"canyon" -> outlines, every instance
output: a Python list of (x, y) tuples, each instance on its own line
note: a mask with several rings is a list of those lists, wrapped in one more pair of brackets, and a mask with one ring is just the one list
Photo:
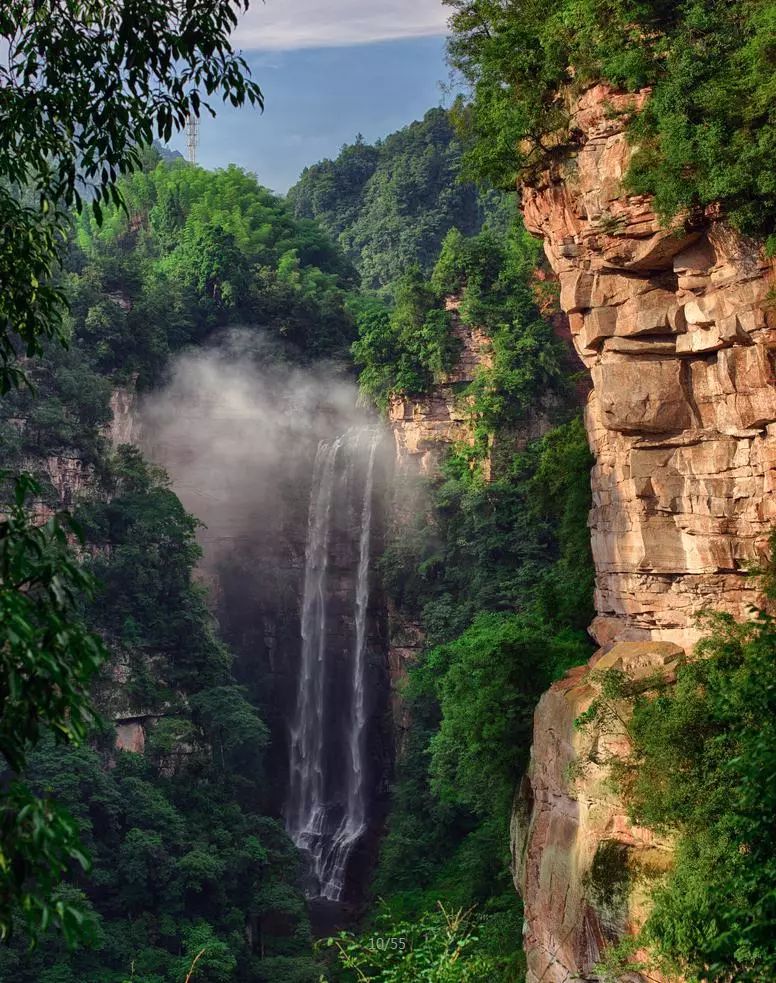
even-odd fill
[[(616, 895), (595, 882), (605, 857), (616, 857), (623, 883), (629, 869), (665, 869), (670, 862), (671, 843), (631, 824), (624, 804), (606, 783), (606, 769), (596, 765), (573, 778), (573, 765), (585, 759), (591, 741), (609, 742), (612, 755), (627, 753), (622, 737), (581, 733), (574, 723), (599, 690), (591, 669), (617, 668), (632, 678), (660, 671), (668, 677), (702, 635), (698, 617), (708, 607), (745, 619), (766, 602), (753, 575), (764, 563), (776, 512), (776, 391), (773, 366), (776, 330), (773, 308), (774, 265), (757, 244), (734, 232), (711, 210), (662, 225), (648, 197), (627, 194), (623, 181), (633, 149), (625, 133), (627, 121), (649, 96), (648, 90), (628, 96), (600, 83), (576, 96), (571, 107), (570, 154), (522, 188), (522, 207), (527, 229), (542, 239), (547, 260), (560, 283), (560, 305), (568, 317), (574, 347), (593, 378), (584, 418), (595, 463), (592, 475), (593, 505), (589, 520), (596, 573), (596, 617), (590, 630), (600, 647), (588, 666), (575, 669), (546, 693), (537, 707), (530, 769), (516, 798), (511, 830), (515, 883), (524, 900), (528, 983), (564, 983), (572, 979), (594, 979), (605, 945), (636, 931), (647, 913), (644, 886), (637, 881)], [(654, 969), (628, 975), (628, 980), (662, 979)]]
[[(594, 656), (553, 683), (536, 706), (530, 764), (515, 795), (510, 831), (513, 879), (524, 905), (523, 937), (530, 983), (599, 979), (599, 964), (613, 944), (636, 934), (649, 912), (649, 878), (671, 868), (672, 839), (635, 824), (609, 780), (608, 759), (629, 754), (626, 733), (576, 724), (600, 693), (599, 671), (614, 669), (636, 682), (657, 673), (670, 682), (701, 636), (703, 612), (714, 608), (742, 621), (767, 604), (755, 574), (766, 563), (776, 510), (776, 427), (774, 263), (711, 209), (664, 224), (648, 197), (629, 194), (624, 182), (633, 150), (625, 131), (629, 120), (650, 97), (596, 85), (573, 96), (565, 158), (522, 186), (525, 227), (543, 243), (548, 268), (531, 275), (559, 285), (560, 313), (551, 316), (556, 335), (569, 341), (590, 384), (574, 379), (594, 460), (589, 526), (595, 570)], [(197, 536), (205, 554), (197, 572), (235, 661), (234, 674), (268, 726), (267, 784), (272, 788), (272, 811), (308, 862), (303, 884), (318, 931), (337, 927), (361, 911), (388, 814), (391, 783), (413, 725), (402, 689), (427, 645), (422, 613), (406, 614), (380, 586), (379, 558), (385, 544), (414, 522), (433, 524), (433, 495), (448, 451), (475, 444), (470, 386), (495, 359), (488, 331), (465, 323), (459, 296), (442, 303), (459, 356), (424, 394), (392, 393), (384, 429), (357, 405), (352, 373), (320, 361), (312, 372), (290, 365), (261, 338), (232, 333), (223, 347), (175, 356), (166, 384), (138, 398), (135, 377), (112, 388), (112, 420), (101, 433), (113, 446), (132, 443), (167, 470), (183, 505), (205, 523)], [(129, 667), (115, 659), (101, 705), (115, 726), (117, 749), (142, 754), (166, 709), (151, 709), (129, 696)], [(523, 449), (553, 428), (553, 397), (538, 395), (518, 425), (496, 428), (479, 463), (487, 486)], [(89, 499), (94, 467), (74, 449), (44, 459), (54, 498), (64, 507)], [(670, 980), (652, 965), (620, 977), (630, 983)], [(348, 909), (343, 920), (319, 914), (328, 904)], [(110, 301), (126, 311), (130, 300), (112, 295)]]

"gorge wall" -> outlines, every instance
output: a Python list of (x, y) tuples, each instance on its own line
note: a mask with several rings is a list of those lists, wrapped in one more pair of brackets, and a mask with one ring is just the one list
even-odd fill
[(174, 360), (166, 385), (140, 401), (138, 440), (151, 460), (164, 466), (183, 505), (204, 523), (199, 538), (204, 553), (200, 566), (223, 637), (235, 654), (235, 673), (269, 726), (272, 739), (267, 758), (267, 776), (275, 810), (284, 816), (289, 834), (311, 861), (311, 876), (304, 885), (309, 896), (340, 902), (359, 901), (374, 855), (384, 807), (384, 781), (390, 765), (390, 738), (383, 723), (386, 694), (384, 619), (379, 591), (372, 590), (370, 556), (381, 548), (384, 476), (381, 427), (356, 405), (356, 390), (343, 368), (319, 363), (314, 371), (289, 363), (265, 340), (236, 330), (212, 345)]
[[(586, 426), (596, 463), (592, 474), (593, 506), (589, 520), (596, 571), (596, 618), (590, 630), (601, 647), (590, 666), (617, 667), (635, 675), (657, 670), (668, 673), (700, 636), (695, 616), (708, 606), (744, 620), (763, 599), (748, 572), (762, 564), (776, 515), (776, 390), (773, 366), (776, 326), (773, 304), (774, 264), (710, 212), (670, 229), (661, 225), (648, 197), (627, 195), (621, 183), (632, 151), (624, 132), (628, 117), (650, 94), (624, 96), (600, 84), (583, 93), (572, 107), (571, 128), (575, 149), (567, 160), (522, 189), (526, 227), (543, 240), (547, 257), (561, 284), (561, 306), (568, 315), (574, 344), (594, 384), (586, 409)], [(644, 915), (643, 891), (603, 895), (595, 880), (604, 854), (616, 853), (622, 866), (641, 864), (662, 870), (670, 860), (670, 844), (629, 823), (623, 803), (607, 788), (600, 768), (573, 783), (569, 768), (584, 752), (585, 738), (574, 729), (574, 720), (592, 701), (596, 689), (585, 666), (552, 687), (537, 707), (531, 766), (516, 803), (513, 827), (515, 881), (524, 898), (528, 983), (591, 979), (605, 944), (637, 928)]]
[[(438, 476), (440, 465), (446, 453), (456, 444), (472, 441), (470, 417), (458, 392), (473, 381), (478, 366), (488, 363), (489, 356), (489, 338), (479, 329), (466, 326), (458, 315), (458, 302), (450, 297), (446, 305), (451, 317), (451, 332), (460, 344), (460, 354), (453, 369), (436, 383), (430, 392), (422, 395), (395, 395), (389, 407), (388, 420), (394, 442), (392, 493), (388, 516), (390, 538), (419, 514), (425, 514), (430, 509), (425, 482)], [(421, 624), (400, 612), (388, 597), (387, 602), (389, 644), (388, 660), (391, 683), (391, 700), (396, 747), (400, 748), (409, 723), (400, 690), (408, 669), (424, 645), (424, 634)]]
[[(203, 552), (196, 573), (234, 659), (233, 670), (270, 729), (272, 741), (263, 761), (270, 809), (288, 818), (292, 739), (301, 728), (308, 737), (304, 765), (326, 785), (306, 796), (303, 829), (336, 870), (328, 900), (359, 902), (374, 859), (385, 806), (385, 785), (391, 762), (391, 736), (385, 722), (387, 691), (385, 619), (369, 556), (382, 548), (385, 485), (385, 431), (356, 406), (356, 389), (344, 369), (320, 364), (314, 373), (288, 361), (258, 333), (232, 332), (173, 360), (166, 381), (154, 391), (138, 392), (134, 380), (110, 390), (110, 417), (99, 432), (106, 449), (133, 444), (168, 474), (171, 488), (201, 524), (196, 537)], [(167, 706), (151, 708), (133, 694), (131, 668), (119, 651), (110, 661), (98, 693), (101, 713), (114, 724), (118, 750), (142, 753), (154, 728), (167, 714)], [(75, 449), (39, 462), (52, 501), (37, 505), (41, 516), (107, 493), (98, 486), (93, 467)], [(328, 503), (321, 511), (322, 541), (312, 549), (312, 501), (317, 498), (316, 463), (325, 448), (333, 448)], [(315, 898), (321, 886), (313, 876), (304, 880), (308, 895)], [(306, 680), (311, 696), (300, 706), (299, 679)], [(308, 611), (311, 596), (319, 609)]]
[[(434, 526), (431, 484), (441, 477), (441, 464), (455, 446), (474, 446), (475, 440), (472, 411), (472, 396), (465, 392), (481, 370), (492, 366), (493, 350), (487, 332), (480, 327), (466, 324), (460, 315), (460, 299), (448, 296), (445, 305), (450, 315), (450, 332), (459, 344), (459, 354), (448, 372), (437, 377), (427, 393), (394, 395), (389, 407), (388, 420), (393, 436), (394, 451), (392, 491), (388, 512), (388, 539), (401, 539), (402, 528), (418, 523)], [(423, 626), (404, 610), (397, 610), (389, 595), (387, 602), (389, 629), (389, 663), (396, 745), (400, 749), (409, 722), (400, 692), (409, 667), (417, 657), (425, 642)], [(487, 452), (479, 464), (486, 481), (497, 477), (518, 451), (552, 428), (552, 407), (549, 397), (540, 407), (514, 426), (501, 428), (497, 437), (491, 437)]]

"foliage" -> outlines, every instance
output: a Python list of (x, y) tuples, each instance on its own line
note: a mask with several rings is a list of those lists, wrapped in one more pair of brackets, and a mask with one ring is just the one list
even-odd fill
[[(651, 949), (668, 970), (691, 980), (771, 980), (776, 970), (774, 884), (776, 847), (772, 819), (774, 778), (776, 774), (776, 733), (773, 726), (776, 629), (768, 615), (761, 614), (756, 620), (740, 625), (727, 615), (708, 616), (708, 633), (693, 657), (678, 669), (675, 686), (663, 680), (652, 681), (648, 690), (635, 693), (616, 678), (609, 687), (608, 705), (614, 700), (630, 714), (625, 721), (633, 748), (629, 758), (614, 768), (614, 777), (625, 795), (634, 821), (676, 836), (674, 867), (654, 888), (652, 909), (639, 941)], [(606, 725), (606, 707), (600, 707), (596, 717)]]
[(416, 267), (404, 275), (395, 285), (396, 297), (394, 308), (390, 310), (374, 297), (353, 302), (359, 334), (351, 349), (354, 360), (360, 368), (359, 381), (362, 391), (370, 396), (379, 408), (386, 410), (392, 396), (404, 393), (419, 393), (427, 391), (435, 379), (453, 366), (458, 348), (450, 330), (449, 314), (439, 306), (439, 298), (429, 286), (420, 269)]
[(215, 636), (202, 589), (191, 584), (191, 574), (201, 551), (193, 539), (198, 522), (184, 510), (179, 500), (169, 489), (157, 483), (158, 475), (143, 462), (136, 448), (122, 446), (113, 465), (111, 498), (83, 504), (77, 514), (90, 540), (101, 545), (91, 564), (101, 586), (97, 596), (100, 607), (96, 625), (115, 647), (131, 651), (141, 658), (164, 657), (153, 673), (158, 696), (149, 704), (154, 706), (165, 697), (165, 689), (197, 682), (200, 686), (221, 684), (228, 676), (229, 656)]
[[(88, 686), (107, 653), (99, 640), (87, 630), (79, 614), (80, 597), (92, 594), (96, 582), (74, 559), (68, 547), (68, 535), (79, 531), (65, 514), (55, 515), (43, 524), (36, 524), (29, 511), (29, 498), (41, 492), (32, 476), (24, 474), (15, 481), (14, 497), (0, 526), (0, 622), (5, 629), (0, 664), (0, 752), (13, 776), (25, 772), (31, 752), (45, 730), (51, 730), (61, 743), (80, 744), (87, 735), (93, 719)], [(72, 861), (88, 866), (70, 817), (50, 800), (34, 796), (22, 782), (12, 779), (0, 799), (0, 935), (10, 934), (13, 910), (18, 906), (28, 932), (34, 937), (53, 922), (72, 940), (82, 916), (68, 904), (53, 897), (53, 887)]]
[(340, 252), (312, 222), (294, 219), (286, 205), (236, 166), (212, 173), (178, 162), (171, 164), (149, 161), (150, 168), (135, 174), (121, 185), (127, 211), (108, 209), (100, 226), (86, 214), (80, 220), (69, 266), (72, 271), (67, 279), (73, 315), (73, 333), (96, 371), (138, 378), (141, 387), (156, 382), (170, 354), (189, 344), (200, 344), (215, 332), (236, 325), (260, 330), (286, 346), (296, 360), (342, 355), (353, 337), (352, 321), (346, 306), (354, 274)]
[[(66, 873), (66, 888), (79, 904), (65, 907), (59, 921), (77, 917), (91, 927), (91, 943), (69, 951), (55, 937), (45, 936), (34, 953), (27, 953), (22, 930), (10, 949), (0, 952), (0, 976), (28, 983), (52, 979), (121, 983), (130, 976), (140, 983), (181, 983), (194, 957), (204, 948), (197, 970), (211, 980), (257, 979), (260, 956), (246, 940), (246, 922), (262, 933), (262, 950), (281, 968), (286, 959), (298, 966), (309, 949), (309, 927), (296, 889), (298, 855), (277, 823), (260, 815), (269, 794), (262, 784), (262, 753), (267, 743), (267, 729), (232, 677), (229, 655), (217, 637), (200, 588), (191, 582), (199, 551), (194, 540), (197, 525), (166, 486), (163, 476), (144, 462), (135, 448), (123, 447), (109, 460), (105, 481), (109, 496), (81, 504), (77, 512), (100, 587), (83, 620), (106, 640), (112, 658), (96, 688), (97, 703), (107, 712), (143, 727), (147, 738), (142, 754), (116, 751), (114, 729), (88, 731), (89, 742), (77, 750), (60, 747), (48, 736), (27, 759), (26, 778), (37, 794), (64, 805), (73, 817), (67, 829), (80, 839), (93, 861), (88, 878), (68, 864), (51, 864), (52, 850), (46, 856), (50, 878)], [(50, 813), (42, 827), (44, 837), (60, 832), (57, 813)]]
[(460, 316), (464, 324), (483, 329), (490, 340), (490, 364), (482, 367), (466, 393), (472, 400), (472, 415), (476, 423), (476, 434), (483, 449), (489, 435), (506, 426), (524, 421), (530, 411), (554, 395), (561, 398), (567, 395), (563, 349), (546, 317), (541, 316), (534, 275), (539, 257), (539, 245), (516, 220), (504, 234), (486, 229), (476, 237), (464, 238), (456, 229), (447, 234), (431, 282), (440, 295), (456, 294), (460, 299)]
[(432, 507), (417, 508), (417, 526), (406, 526), (390, 535), (382, 565), (384, 584), (403, 617), (421, 622), (433, 647), (421, 655), (402, 694), (412, 721), (398, 762), (387, 834), (383, 842), (374, 889), (388, 917), (397, 920), (420, 917), (439, 901), (455, 906), (479, 905), (482, 923), (477, 951), (494, 962), (491, 979), (520, 980), (519, 929), (521, 916), (509, 874), (508, 823), (514, 785), (526, 763), (535, 701), (551, 680), (591, 654), (584, 631), (592, 616), (592, 562), (587, 532), (590, 456), (582, 423), (576, 416), (515, 457), (511, 467), (488, 482), (469, 463), (468, 455), (453, 455), (443, 467), (443, 478), (433, 489)]
[(316, 220), (341, 244), (361, 275), (363, 285), (371, 289), (390, 288), (411, 267), (416, 265), (428, 276), (436, 260), (444, 235), (455, 226), (466, 236), (478, 232), (485, 219), (500, 221), (501, 195), (478, 195), (472, 183), (460, 181), (461, 144), (456, 137), (448, 112), (432, 108), (424, 118), (370, 146), (360, 136), (354, 144), (344, 146), (336, 160), (326, 160), (306, 169), (288, 195), (297, 216)]
[(586, 519), (590, 506), (589, 472), (592, 461), (582, 420), (577, 416), (557, 427), (513, 458), (509, 469), (486, 481), (479, 470), (470, 467), (468, 452), (451, 456), (443, 466), (442, 480), (433, 490), (434, 521), (431, 525), (425, 512), (419, 511), (417, 528), (407, 524), (389, 538), (381, 564), (384, 583), (402, 609), (413, 617), (421, 617), (431, 644), (441, 644), (461, 634), (481, 610), (512, 611), (534, 605), (544, 621), (584, 631), (592, 616), (592, 562)]
[(530, 745), (535, 702), (558, 670), (574, 664), (585, 651), (578, 638), (566, 631), (553, 635), (544, 623), (517, 615), (482, 612), (462, 635), (449, 644), (431, 651), (421, 671), (429, 679), (439, 703), (441, 719), (439, 730), (430, 741), (432, 791), (441, 799), (466, 806), (478, 815), (499, 814), (506, 817), (525, 761), (526, 748)]
[(468, 172), (506, 186), (568, 153), (576, 141), (565, 95), (602, 79), (628, 92), (650, 85), (653, 89), (645, 110), (632, 121), (632, 137), (637, 150), (628, 182), (634, 191), (655, 194), (658, 211), (667, 218), (683, 210), (720, 203), (724, 212), (741, 230), (758, 235), (772, 234), (776, 205), (776, 190), (771, 163), (774, 151), (774, 29), (776, 10), (771, 0), (749, 0), (734, 4), (688, 0), (677, 4), (659, 0), (567, 0), (551, 6), (536, 2), (504, 4), (496, 0), (444, 0), (452, 9), (450, 59), (472, 88), (472, 102), (457, 107), (458, 122), (472, 146), (468, 154)]
[[(0, 445), (10, 466), (34, 468), (45, 505), (74, 497), (86, 542), (84, 560), (99, 583), (93, 604), (80, 591), (81, 621), (101, 636), (111, 651), (110, 668), (97, 681), (92, 694), (107, 716), (137, 713), (144, 722), (145, 750), (140, 759), (111, 751), (111, 740), (89, 729), (89, 747), (65, 754), (46, 744), (29, 758), (29, 776), (40, 802), (16, 820), (30, 797), (21, 786), (6, 798), (4, 847), (15, 830), (19, 856), (15, 868), (35, 899), (52, 890), (62, 874), (67, 879), (42, 915), (30, 904), (43, 929), (49, 920), (73, 939), (76, 929), (87, 946), (70, 953), (56, 934), (47, 934), (34, 955), (24, 954), (29, 930), (16, 907), (16, 942), (2, 956), (0, 976), (22, 980), (89, 980), (124, 983), (134, 962), (134, 981), (181, 981), (191, 965), (200, 936), (214, 939), (197, 963), (199, 971), (236, 980), (268, 977), (318, 981), (309, 954), (308, 918), (295, 886), (297, 855), (277, 825), (261, 816), (273, 798), (263, 781), (268, 730), (231, 673), (231, 656), (217, 636), (202, 588), (193, 583), (197, 522), (182, 507), (163, 476), (129, 446), (112, 453), (105, 434), (115, 385), (149, 385), (159, 378), (171, 353), (240, 321), (287, 344), (272, 357), (304, 359), (336, 354), (350, 342), (352, 320), (345, 307), (353, 275), (341, 254), (312, 223), (293, 219), (285, 205), (236, 168), (213, 174), (179, 164), (161, 165), (152, 151), (143, 156), (144, 170), (121, 182), (126, 209), (104, 208), (101, 219), (82, 214), (69, 247), (62, 283), (71, 307), (66, 317), (71, 348), (49, 345), (28, 371), (34, 388), (16, 389), (0, 403)], [(73, 868), (88, 853), (94, 861), (88, 878)], [(40, 850), (46, 864), (37, 872), (31, 844)], [(246, 942), (246, 919), (255, 945)], [(72, 822), (54, 800), (71, 810)]]
[(384, 410), (394, 395), (425, 393), (453, 367), (461, 344), (452, 332), (448, 298), (457, 297), (462, 324), (483, 329), (489, 340), (489, 361), (480, 367), (473, 382), (458, 395), (461, 405), (467, 407), (475, 423), (478, 451), (484, 452), (489, 436), (500, 428), (523, 421), (544, 397), (548, 410), (553, 396), (566, 396), (564, 352), (549, 323), (540, 313), (534, 276), (538, 255), (537, 244), (516, 220), (505, 233), (486, 230), (468, 239), (455, 228), (448, 233), (429, 281), (418, 267), (408, 272), (394, 284), (395, 299), (392, 308), (373, 298), (354, 305), (359, 335), (351, 350), (360, 372), (359, 380), (362, 391)]
[[(147, 7), (110, 2), (97, 5), (70, 0), (55, 7), (13, 0), (0, 11), (0, 390), (4, 394), (27, 380), (17, 358), (40, 354), (45, 341), (67, 342), (66, 293), (57, 279), (66, 249), (72, 208), (80, 211), (86, 198), (99, 224), (105, 203), (122, 204), (117, 177), (136, 168), (155, 131), (166, 139), (213, 96), (229, 98), (234, 105), (261, 104), (262, 97), (245, 64), (232, 50), (228, 38), (242, 4), (239, 0), (221, 0), (202, 11), (163, 1)], [(83, 740), (89, 713), (86, 686), (104, 653), (100, 642), (85, 631), (76, 610), (76, 596), (89, 594), (93, 581), (79, 569), (68, 549), (66, 530), (58, 516), (37, 529), (24, 510), (24, 496), (41, 490), (24, 475), (16, 484), (15, 501), (2, 525), (2, 597), (3, 705), (0, 727), (5, 735), (2, 751), (12, 772), (19, 773), (43, 727), (51, 727), (62, 739)], [(72, 941), (82, 917), (68, 900), (53, 895), (54, 885), (71, 860), (85, 864), (70, 819), (51, 802), (36, 798), (18, 777), (0, 792), (2, 831), (0, 929), (9, 932), (11, 908), (18, 907), (32, 936), (53, 921)], [(21, 455), (35, 430), (46, 434), (37, 451), (46, 453), (46, 444), (74, 441), (79, 409), (98, 417), (104, 412), (106, 386), (82, 389), (86, 377), (64, 361), (50, 371), (65, 400), (32, 408), (23, 425), (3, 441), (13, 457)], [(88, 460), (96, 449), (97, 439), (82, 451)]]
[(554, 530), (558, 550), (555, 561), (543, 574), (537, 588), (535, 602), (542, 621), (574, 629), (577, 633), (586, 631), (593, 613), (594, 571), (587, 518), (591, 507), (590, 474), (593, 461), (584, 424), (580, 414), (564, 425), (553, 428), (539, 441), (536, 468), (528, 482), (535, 515), (551, 525)]
[(190, 112), (198, 116), (210, 97), (228, 98), (233, 105), (262, 104), (261, 91), (249, 77), (248, 65), (232, 51), (228, 37), (245, 5), (241, 0), (218, 0), (205, 9), (186, 7), (164, 0), (150, 7), (108, 2), (97, 5), (71, 0), (54, 8), (13, 0), (0, 12), (0, 91), (0, 228), (0, 279), (4, 286), (0, 299), (0, 389), (5, 391), (18, 382), (17, 341), (30, 356), (40, 351), (40, 338), (67, 338), (63, 325), (64, 295), (54, 279), (70, 219), (68, 209), (90, 199), (92, 213), (99, 222), (104, 204), (120, 204), (117, 177), (140, 166), (141, 148), (152, 143), (155, 133), (167, 141), (174, 130), (182, 130)]
[(327, 940), (326, 945), (335, 950), (340, 964), (346, 971), (340, 978), (348, 981), (390, 983), (414, 983), (421, 980), (430, 983), (474, 983), (492, 977), (493, 964), (477, 952), (477, 921), (470, 911), (448, 909), (440, 903), (436, 911), (427, 913), (418, 921), (394, 923), (387, 915), (378, 919), (370, 935), (359, 938), (343, 933), (339, 937)]

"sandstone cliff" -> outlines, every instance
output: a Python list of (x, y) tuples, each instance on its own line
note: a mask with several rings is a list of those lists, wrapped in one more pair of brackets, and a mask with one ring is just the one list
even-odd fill
[[(568, 315), (575, 346), (594, 381), (586, 412), (586, 425), (595, 459), (590, 525), (596, 572), (596, 618), (590, 630), (602, 647), (591, 662), (602, 666), (614, 657), (625, 671), (637, 672), (645, 659), (652, 665), (681, 656), (698, 639), (694, 616), (707, 605), (744, 619), (762, 599), (747, 572), (762, 563), (776, 514), (776, 391), (772, 358), (776, 340), (776, 319), (772, 311), (773, 267), (755, 243), (743, 239), (710, 213), (671, 229), (661, 226), (648, 198), (627, 195), (621, 186), (631, 151), (624, 134), (626, 118), (650, 95), (623, 96), (600, 84), (581, 95), (573, 109), (571, 130), (576, 150), (567, 160), (522, 191), (526, 226), (543, 239), (546, 255), (561, 284), (561, 306)], [(605, 943), (637, 927), (644, 905), (632, 895), (620, 899), (615, 920), (595, 885), (596, 857), (618, 851), (623, 864), (634, 851), (665, 851), (667, 847), (629, 824), (622, 804), (602, 787), (599, 774), (572, 783), (567, 766), (578, 757), (581, 739), (572, 722), (594, 697), (586, 668), (555, 685), (537, 707), (531, 768), (516, 808), (513, 835), (516, 880), (525, 902), (529, 983), (589, 979)]]
[[(394, 396), (389, 408), (388, 419), (394, 443), (392, 493), (388, 506), (387, 526), (389, 538), (398, 535), (402, 527), (416, 520), (417, 514), (425, 514), (429, 507), (425, 482), (438, 476), (440, 465), (445, 455), (455, 444), (472, 442), (470, 415), (460, 393), (474, 379), (478, 366), (489, 364), (489, 339), (482, 330), (464, 325), (458, 314), (458, 302), (451, 297), (446, 304), (451, 316), (451, 328), (460, 345), (460, 354), (455, 367), (426, 394)], [(387, 602), (388, 626), (388, 658), (395, 746), (400, 749), (410, 723), (401, 694), (401, 687), (407, 675), (408, 668), (416, 658), (425, 643), (422, 625), (396, 609), (389, 598)]]
[(470, 412), (459, 392), (474, 380), (478, 367), (490, 365), (489, 337), (481, 329), (464, 324), (458, 315), (459, 301), (450, 297), (445, 304), (451, 318), (451, 332), (460, 345), (459, 356), (453, 369), (434, 386), (431, 392), (423, 395), (402, 395), (394, 397), (389, 408), (389, 422), (395, 441), (395, 468), (397, 475), (434, 477), (446, 452), (453, 444), (471, 442)]

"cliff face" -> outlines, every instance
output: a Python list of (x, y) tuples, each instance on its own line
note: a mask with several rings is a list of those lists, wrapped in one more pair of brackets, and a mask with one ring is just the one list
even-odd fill
[(773, 480), (776, 463), (776, 392), (772, 362), (776, 321), (766, 310), (773, 268), (756, 249), (718, 221), (702, 220), (689, 232), (661, 228), (647, 198), (626, 196), (620, 184), (631, 152), (623, 134), (623, 112), (635, 101), (598, 86), (581, 97), (573, 121), (584, 143), (565, 172), (553, 174), (523, 194), (527, 227), (543, 238), (546, 254), (561, 283), (561, 306), (568, 313), (575, 347), (591, 372), (594, 388), (588, 403), (587, 426), (597, 463), (593, 475), (594, 506), (590, 521), (597, 574), (595, 637), (603, 644), (622, 638), (671, 640), (687, 646), (696, 639), (692, 616), (709, 602), (742, 618), (757, 597), (744, 572), (762, 560), (776, 511)]
[[(451, 319), (451, 333), (459, 345), (459, 354), (454, 366), (425, 395), (397, 395), (390, 404), (388, 418), (394, 445), (392, 492), (387, 511), (388, 537), (400, 535), (401, 529), (428, 516), (430, 506), (428, 482), (440, 477), (441, 463), (455, 445), (474, 446), (475, 439), (471, 408), (464, 390), (476, 379), (479, 369), (492, 367), (491, 339), (484, 329), (464, 323), (459, 314), (460, 299), (451, 295), (445, 302)], [(400, 690), (409, 668), (426, 642), (422, 625), (394, 607), (389, 598), (387, 606), (389, 633), (389, 667), (396, 746), (400, 748), (409, 723)], [(558, 398), (549, 392), (529, 416), (491, 438), (485, 458), (480, 464), (487, 481), (497, 476), (511, 463), (514, 454), (552, 429)], [(557, 310), (557, 304), (537, 289), (537, 300), (544, 315), (551, 318), (555, 334), (566, 344), (570, 341), (567, 318)], [(536, 271), (537, 288), (546, 277), (546, 271)], [(571, 348), (567, 346), (569, 359), (575, 361)], [(575, 364), (569, 367), (575, 372), (580, 366)]]
[[(776, 391), (772, 359), (776, 340), (776, 321), (769, 300), (774, 270), (755, 244), (741, 238), (712, 215), (700, 216), (691, 227), (662, 228), (648, 198), (627, 195), (621, 186), (631, 151), (623, 132), (627, 116), (649, 96), (621, 96), (601, 84), (580, 96), (572, 115), (579, 151), (563, 166), (545, 175), (522, 193), (526, 226), (544, 240), (545, 252), (561, 283), (561, 305), (568, 315), (575, 346), (594, 382), (586, 410), (586, 425), (595, 459), (590, 525), (596, 572), (596, 619), (590, 629), (602, 648), (592, 661), (610, 658), (613, 643), (622, 667), (634, 673), (645, 657), (652, 661), (690, 649), (698, 637), (694, 616), (707, 605), (745, 619), (762, 599), (746, 572), (762, 563), (776, 515)], [(545, 695), (537, 710), (531, 770), (516, 809), (514, 836), (516, 878), (525, 901), (529, 980), (557, 981), (590, 974), (605, 941), (637, 926), (639, 905), (625, 902), (617, 931), (606, 929), (607, 916), (593, 889), (595, 858), (604, 846), (626, 853), (650, 838), (629, 825), (622, 806), (588, 776), (573, 785), (562, 766), (577, 757), (580, 742), (572, 721), (593, 699), (587, 672), (578, 670)]]
[[(460, 346), (460, 354), (453, 369), (425, 395), (395, 396), (389, 408), (388, 420), (394, 442), (392, 493), (388, 508), (388, 536), (398, 535), (403, 527), (429, 511), (427, 480), (439, 477), (441, 461), (454, 445), (472, 443), (473, 437), (469, 412), (460, 391), (474, 380), (478, 367), (490, 365), (490, 339), (481, 329), (465, 325), (458, 315), (458, 300), (449, 297), (446, 306), (451, 315), (451, 329)], [(424, 645), (425, 637), (422, 625), (396, 609), (389, 599), (387, 604), (388, 624), (388, 659), (395, 746), (400, 749), (410, 724), (400, 690), (408, 670)]]
[(464, 325), (458, 314), (459, 302), (454, 298), (449, 298), (445, 304), (451, 317), (451, 333), (460, 345), (459, 356), (453, 369), (433, 387), (431, 392), (423, 396), (395, 396), (389, 408), (389, 422), (394, 436), (396, 472), (399, 476), (417, 476), (434, 477), (446, 452), (453, 444), (470, 442), (472, 438), (467, 407), (458, 394), (461, 389), (473, 381), (478, 368), (490, 364), (489, 338), (481, 329)]

